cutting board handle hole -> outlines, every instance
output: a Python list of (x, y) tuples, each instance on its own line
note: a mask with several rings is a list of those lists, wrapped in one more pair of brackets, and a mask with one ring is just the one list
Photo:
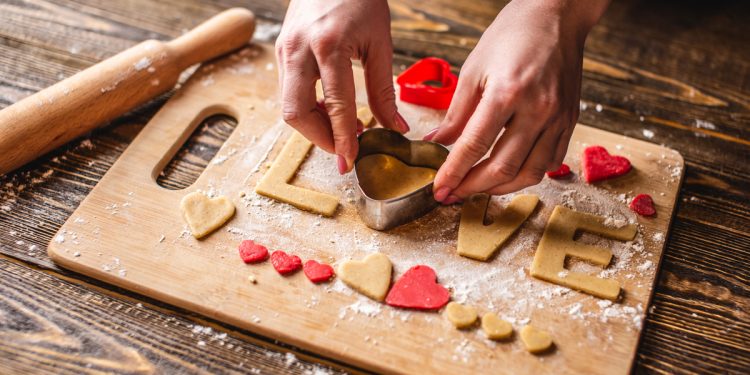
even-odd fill
[(157, 184), (164, 188), (172, 190), (180, 190), (191, 186), (199, 177), (237, 126), (237, 120), (231, 116), (220, 114), (207, 117), (197, 127), (159, 174), (157, 178)]

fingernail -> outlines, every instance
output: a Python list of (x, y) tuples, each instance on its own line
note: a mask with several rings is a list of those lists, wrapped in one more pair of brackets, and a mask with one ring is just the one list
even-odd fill
[(448, 197), (452, 190), (448, 187), (441, 187), (434, 192), (434, 197), (436, 201), (442, 202)]
[(398, 127), (402, 134), (410, 131), (410, 127), (409, 126), (405, 120), (400, 114), (400, 113), (396, 112), (394, 116), (394, 121), (398, 126)]
[(428, 132), (423, 138), (424, 141), (432, 141), (432, 140), (439, 130), (439, 127), (436, 127)]
[(343, 156), (339, 155), (338, 154), (337, 167), (338, 165), (338, 170), (341, 175), (347, 173), (348, 169), (348, 165), (346, 160)]
[(461, 201), (461, 197), (460, 199), (459, 197), (454, 195), (449, 195), (443, 202), (442, 200), (442, 204), (447, 205), (451, 205), (460, 201)]

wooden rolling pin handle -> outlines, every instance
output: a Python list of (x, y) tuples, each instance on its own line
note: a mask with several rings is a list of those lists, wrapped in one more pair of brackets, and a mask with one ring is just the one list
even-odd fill
[(182, 71), (192, 65), (223, 55), (248, 43), (254, 31), (255, 19), (251, 11), (240, 8), (234, 8), (221, 13), (182, 36), (168, 43), (150, 40), (124, 51), (28, 97), (0, 111), (0, 175), (7, 173), (150, 100), (174, 87)]

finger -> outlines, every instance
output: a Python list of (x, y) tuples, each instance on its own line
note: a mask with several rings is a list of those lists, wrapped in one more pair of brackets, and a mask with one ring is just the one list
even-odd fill
[(365, 75), (365, 79), (369, 106), (374, 116), (382, 126), (404, 133), (409, 131), (409, 127), (398, 112), (395, 100), (395, 92), (393, 82), (392, 59), (393, 54), (391, 41), (389, 33), (386, 41), (375, 44), (370, 48), (362, 58)]
[(474, 193), (486, 191), (495, 186), (507, 183), (515, 179), (540, 134), (541, 126), (535, 126), (527, 115), (516, 114), (494, 147), (490, 157), (480, 163), (470, 171), (453, 193), (457, 197), (464, 198)]
[(346, 168), (341, 172), (347, 172), (351, 170), (357, 153), (358, 146), (356, 138), (357, 124), (355, 97), (355, 90), (352, 66), (349, 57), (337, 54), (322, 58), (317, 56), (324, 93), (325, 107), (330, 118), (335, 152), (339, 157), (344, 159)]
[(535, 185), (541, 181), (551, 162), (554, 157), (555, 150), (560, 138), (560, 132), (552, 128), (542, 133), (538, 140), (533, 147), (516, 177), (512, 180), (494, 187), (488, 190), (488, 194), (501, 195), (515, 192), (524, 188)]
[(283, 120), (319, 147), (328, 152), (334, 152), (334, 146), (330, 123), (326, 118), (317, 108), (316, 101), (315, 84), (318, 75), (315, 60), (311, 53), (298, 53), (300, 54), (285, 57), (283, 80), (281, 90)]
[(502, 128), (511, 116), (512, 110), (506, 103), (495, 100), (485, 96), (479, 103), (445, 162), (438, 171), (435, 179), (434, 192), (435, 199), (442, 202), (461, 182), (469, 171), (489, 150)]
[(476, 82), (468, 74), (459, 76), (456, 90), (445, 117), (438, 128), (431, 130), (424, 138), (424, 140), (436, 142), (447, 145), (453, 144), (461, 134), (478, 105), (480, 101), (481, 95)]
[(574, 129), (573, 125), (564, 131), (560, 136), (553, 159), (548, 171), (553, 171), (558, 169), (563, 162), (566, 155), (570, 140), (572, 136)]

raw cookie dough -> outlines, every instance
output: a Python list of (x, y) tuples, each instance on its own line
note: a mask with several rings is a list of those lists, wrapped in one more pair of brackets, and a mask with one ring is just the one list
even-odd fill
[(284, 146), (271, 167), (265, 174), (258, 184), (255, 189), (258, 194), (290, 204), (298, 208), (329, 217), (333, 215), (338, 205), (338, 197), (289, 184), (311, 148), (313, 144), (297, 132), (294, 132)]
[(530, 325), (527, 325), (520, 330), (520, 337), (527, 351), (535, 354), (543, 352), (549, 349), (552, 345), (552, 340), (549, 334), (545, 331), (540, 330)]
[(191, 231), (192, 235), (196, 238), (201, 238), (209, 234), (220, 227), (230, 219), (235, 214), (235, 207), (230, 200), (223, 196), (214, 198), (210, 198), (199, 192), (193, 192), (188, 194), (181, 200), (180, 207), (184, 219), (187, 223)]
[(447, 318), (455, 327), (460, 329), (470, 327), (477, 319), (477, 312), (475, 308), (471, 306), (465, 306), (456, 302), (450, 302), (446, 307), (445, 313)]
[(365, 128), (370, 128), (376, 125), (377, 122), (369, 107), (370, 106), (362, 106), (357, 109), (357, 117), (363, 124)]
[(470, 258), (484, 261), (491, 257), (520, 226), (534, 210), (539, 201), (538, 196), (525, 194), (516, 195), (500, 215), (496, 215), (491, 225), (484, 225), (485, 214), (491, 197), (486, 194), (474, 194), (463, 205), (459, 228), (457, 250), (459, 255)]
[(341, 264), (338, 268), (338, 275), (343, 282), (352, 288), (370, 298), (377, 301), (384, 301), (389, 288), (391, 280), (392, 265), (388, 257), (381, 253), (373, 253), (364, 258), (362, 261), (348, 261)]
[(635, 236), (638, 228), (634, 223), (618, 228), (610, 227), (604, 224), (605, 219), (598, 216), (574, 211), (562, 206), (556, 206), (551, 215), (535, 254), (530, 271), (533, 277), (581, 291), (597, 297), (616, 301), (620, 293), (620, 286), (617, 281), (566, 270), (564, 267), (565, 257), (572, 256), (606, 267), (611, 262), (612, 252), (607, 249), (574, 241), (574, 235), (578, 230), (601, 235), (605, 237), (625, 241), (631, 241)]
[(393, 156), (382, 154), (372, 154), (362, 157), (356, 164), (356, 171), (359, 184), (366, 195), (373, 199), (384, 200), (405, 195), (422, 188), (434, 180), (437, 170), (430, 168), (409, 166)]
[(495, 313), (487, 313), (481, 317), (481, 326), (487, 337), (492, 340), (501, 340), (509, 338), (512, 334), (513, 330), (512, 325), (508, 322), (499, 318)]

